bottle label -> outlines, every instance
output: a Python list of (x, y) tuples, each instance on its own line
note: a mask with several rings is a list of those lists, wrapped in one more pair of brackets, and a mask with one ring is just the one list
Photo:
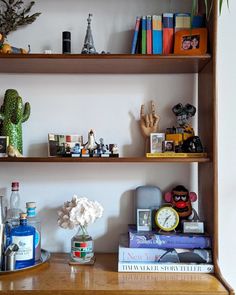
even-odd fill
[(36, 212), (35, 208), (27, 208), (27, 216), (30, 217), (35, 217), (36, 216)]
[(36, 230), (35, 233), (35, 247), (36, 249), (39, 245), (40, 241), (40, 234), (38, 230)]
[(86, 257), (93, 252), (93, 247), (92, 242), (88, 241), (89, 242), (78, 242), (74, 241), (72, 245), (72, 256), (75, 257), (84, 258)]
[(32, 235), (28, 235), (30, 236), (12, 236), (12, 242), (17, 244), (19, 247), (19, 249), (16, 254), (16, 260), (19, 261), (28, 260), (33, 259), (33, 240), (34, 236)]

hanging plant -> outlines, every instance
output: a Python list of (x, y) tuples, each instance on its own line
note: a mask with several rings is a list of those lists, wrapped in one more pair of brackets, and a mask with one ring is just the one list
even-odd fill
[[(207, 20), (208, 20), (211, 13), (213, 7), (213, 3), (215, 0), (204, 0), (205, 7), (205, 11)], [(196, 15), (198, 12), (198, 0), (192, 0), (192, 16)], [(229, 9), (229, 0), (216, 0), (218, 1), (219, 1), (219, 13), (220, 15), (222, 11), (223, 3), (225, 3), (226, 2)]]
[(9, 33), (15, 31), (21, 26), (25, 26), (25, 25), (33, 23), (36, 19), (41, 13), (35, 13), (31, 15), (29, 13), (31, 9), (35, 3), (34, 1), (31, 1), (28, 5), (24, 6), (24, 2), (21, 0), (0, 0), (0, 33), (6, 38)]

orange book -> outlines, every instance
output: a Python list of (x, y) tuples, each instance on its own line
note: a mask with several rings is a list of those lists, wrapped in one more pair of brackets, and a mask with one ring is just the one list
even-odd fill
[(163, 54), (166, 55), (173, 53), (174, 45), (174, 22), (173, 13), (164, 13), (163, 16)]

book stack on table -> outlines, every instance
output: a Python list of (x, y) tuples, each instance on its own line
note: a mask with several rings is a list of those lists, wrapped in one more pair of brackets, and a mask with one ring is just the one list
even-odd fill
[(210, 273), (214, 272), (214, 268), (212, 262), (211, 242), (210, 237), (206, 235), (192, 234), (193, 235), (178, 233), (165, 233), (154, 231), (150, 232), (144, 231), (137, 231), (135, 226), (129, 226), (128, 234), (122, 234), (119, 241), (118, 270), (120, 272), (173, 272), (196, 273)]

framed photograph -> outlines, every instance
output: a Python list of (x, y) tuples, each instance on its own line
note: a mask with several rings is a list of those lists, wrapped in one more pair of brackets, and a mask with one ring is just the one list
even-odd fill
[(7, 148), (9, 144), (9, 137), (7, 136), (0, 136), (0, 157), (6, 157), (7, 155)]
[(175, 35), (174, 54), (187, 55), (201, 55), (206, 54), (207, 50), (207, 29), (205, 28), (197, 28), (199, 29), (194, 29), (190, 30), (190, 29), (186, 30), (182, 30), (175, 33)]
[(81, 148), (83, 144), (83, 137), (79, 135), (64, 135), (52, 134), (48, 134), (48, 156), (51, 157), (59, 156), (63, 156), (70, 155), (68, 156), (76, 155), (80, 155), (81, 151)]
[(166, 152), (175, 152), (175, 148), (174, 141), (167, 140), (163, 142), (163, 151)]
[(152, 210), (150, 209), (137, 209), (137, 230), (140, 231), (151, 231), (152, 229)]
[(165, 133), (151, 133), (150, 136), (150, 152), (153, 153), (160, 153), (164, 150), (162, 150), (163, 145), (163, 141), (165, 141)]

